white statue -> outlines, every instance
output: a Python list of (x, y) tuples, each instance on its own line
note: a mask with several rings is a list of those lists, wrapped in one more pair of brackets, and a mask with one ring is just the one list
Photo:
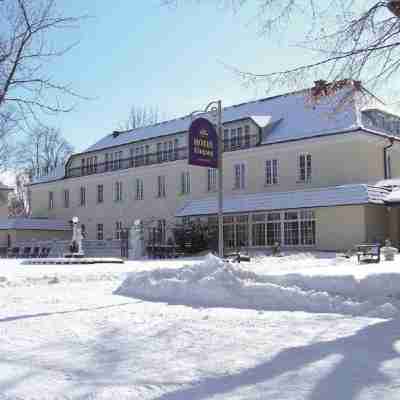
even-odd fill
[(85, 254), (83, 252), (82, 241), (83, 239), (82, 230), (80, 226), (79, 219), (78, 217), (73, 217), (72, 220), (72, 225), (73, 231), (71, 244), (70, 248), (70, 252), (73, 254), (81, 255)]
[(130, 229), (129, 240), (129, 260), (141, 259), (144, 255), (144, 234), (142, 221), (138, 219), (139, 220), (135, 220), (133, 225)]

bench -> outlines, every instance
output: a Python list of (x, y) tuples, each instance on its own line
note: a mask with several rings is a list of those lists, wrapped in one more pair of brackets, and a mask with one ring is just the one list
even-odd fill
[(363, 263), (361, 262), (368, 263), (379, 263), (380, 261), (380, 245), (378, 244), (363, 244), (356, 246), (358, 263)]

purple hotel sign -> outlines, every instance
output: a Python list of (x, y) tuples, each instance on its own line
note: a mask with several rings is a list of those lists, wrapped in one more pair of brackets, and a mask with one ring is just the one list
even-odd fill
[(199, 117), (193, 121), (189, 129), (189, 156), (188, 163), (192, 165), (213, 168), (218, 168), (218, 136), (215, 128), (211, 122), (207, 119)]

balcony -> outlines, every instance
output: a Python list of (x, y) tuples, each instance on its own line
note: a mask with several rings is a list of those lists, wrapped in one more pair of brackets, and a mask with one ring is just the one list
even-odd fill
[[(158, 152), (121, 159), (116, 159), (106, 162), (94, 164), (89, 166), (68, 168), (66, 172), (66, 178), (72, 178), (121, 170), (169, 162), (174, 161), (187, 159), (188, 155), (188, 151), (187, 147), (182, 147), (177, 149)], [(259, 136), (246, 136), (244, 137), (239, 137), (223, 141), (223, 151), (235, 151), (258, 146)]]

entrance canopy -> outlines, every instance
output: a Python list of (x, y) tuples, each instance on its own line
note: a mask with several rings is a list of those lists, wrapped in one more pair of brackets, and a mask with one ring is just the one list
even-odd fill
[[(372, 204), (385, 205), (384, 200), (390, 191), (386, 189), (364, 184), (359, 184), (355, 185), (346, 185), (297, 191), (277, 192), (273, 193), (269, 192), (242, 195), (238, 195), (224, 198), (223, 213), (233, 213), (250, 212), (270, 210), (278, 210), (308, 208), (350, 205)], [(189, 201), (176, 213), (175, 217), (185, 217), (217, 214), (218, 210), (217, 197), (204, 199)]]

